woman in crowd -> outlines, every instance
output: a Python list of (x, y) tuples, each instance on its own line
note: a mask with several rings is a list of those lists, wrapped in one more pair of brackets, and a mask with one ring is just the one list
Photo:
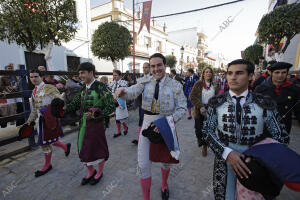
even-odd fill
[(207, 67), (202, 70), (202, 73), (199, 81), (197, 81), (191, 91), (190, 96), (189, 94), (189, 99), (194, 106), (195, 106), (194, 109), (193, 113), (195, 120), (195, 131), (198, 141), (198, 145), (200, 148), (203, 144), (202, 153), (204, 158), (207, 154), (207, 145), (203, 139), (202, 134), (202, 130), (203, 122), (205, 119), (206, 109), (206, 105), (211, 97), (215, 96), (218, 92), (218, 86), (214, 81), (214, 74), (212, 68), (208, 67)]

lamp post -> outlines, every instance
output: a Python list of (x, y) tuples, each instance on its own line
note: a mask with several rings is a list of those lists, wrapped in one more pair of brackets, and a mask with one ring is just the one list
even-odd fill
[(180, 49), (181, 55), (181, 71), (180, 75), (182, 75), (183, 59), (184, 49), (183, 45)]

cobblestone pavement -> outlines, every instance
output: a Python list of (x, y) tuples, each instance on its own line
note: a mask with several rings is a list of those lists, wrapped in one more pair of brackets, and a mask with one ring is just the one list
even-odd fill
[[(71, 153), (67, 159), (62, 150), (54, 147), (54, 152), (52, 158), (53, 169), (47, 175), (37, 178), (34, 177), (34, 172), (43, 166), (43, 157), (41, 149), (34, 151), (21, 154), (5, 160), (0, 163), (0, 187), (2, 194), (0, 194), (0, 199), (19, 200), (72, 200), (114, 200), (118, 199), (127, 200), (131, 200), (142, 199), (141, 191), (137, 174), (137, 147), (130, 142), (137, 137), (138, 111), (131, 111), (129, 122), (129, 135), (116, 138), (112, 137), (115, 130), (115, 126), (113, 122), (107, 132), (107, 136), (110, 153), (110, 157), (105, 166), (103, 179), (97, 185), (93, 186), (88, 185), (84, 186), (80, 185), (81, 179), (85, 176), (87, 171), (80, 162), (77, 153), (77, 133), (73, 133), (65, 137), (60, 141), (72, 143)], [(209, 149), (207, 158), (201, 157), (201, 150), (197, 147), (194, 132), (194, 120), (186, 120), (186, 116), (177, 126), (178, 127), (179, 139), (183, 156), (180, 164), (176, 165), (172, 170), (169, 178), (170, 200), (213, 200), (212, 184), (213, 154)], [(152, 166), (152, 177), (151, 200), (157, 200), (161, 199), (160, 195), (161, 177), (159, 164), (154, 163)], [(291, 148), (300, 154), (300, 129), (298, 126), (293, 128), (291, 136)], [(300, 200), (300, 194), (284, 188), (277, 200)]]

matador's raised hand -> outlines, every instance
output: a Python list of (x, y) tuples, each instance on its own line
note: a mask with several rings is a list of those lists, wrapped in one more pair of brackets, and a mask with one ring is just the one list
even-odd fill
[(115, 91), (114, 96), (113, 94), (114, 99), (117, 99), (117, 97), (121, 97), (125, 95), (127, 93), (125, 88), (121, 87), (119, 88)]

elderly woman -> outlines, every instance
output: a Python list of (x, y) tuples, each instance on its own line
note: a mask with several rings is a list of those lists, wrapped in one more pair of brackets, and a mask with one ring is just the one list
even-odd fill
[(194, 110), (193, 114), (195, 119), (195, 131), (198, 141), (198, 145), (200, 148), (203, 144), (202, 152), (202, 156), (205, 157), (207, 154), (207, 146), (205, 142), (202, 137), (202, 130), (203, 122), (205, 119), (206, 109), (205, 107), (211, 97), (215, 96), (218, 92), (218, 86), (214, 81), (214, 74), (212, 68), (208, 67), (207, 67), (202, 70), (202, 73), (199, 81), (197, 81), (193, 87), (189, 96), (189, 99), (194, 106)]

